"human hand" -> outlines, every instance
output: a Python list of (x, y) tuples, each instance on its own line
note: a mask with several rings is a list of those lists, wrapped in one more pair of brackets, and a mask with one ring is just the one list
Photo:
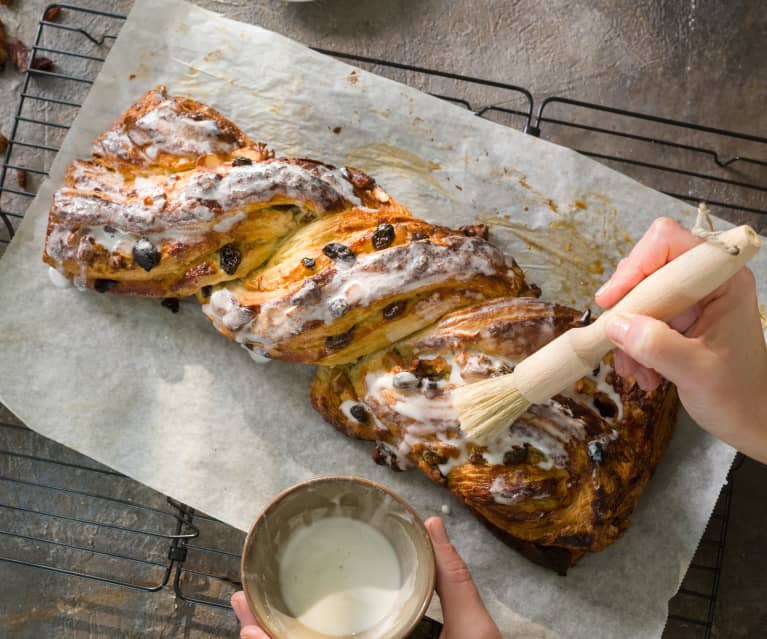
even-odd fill
[(255, 617), (250, 610), (245, 595), (243, 591), (238, 591), (233, 594), (231, 598), (231, 604), (238, 619), (241, 625), (240, 636), (241, 639), (270, 639), (269, 635), (259, 626)]
[[(437, 571), (436, 588), (443, 610), (444, 626), (439, 639), (464, 639), (469, 636), (475, 639), (501, 639), (500, 632), (487, 611), (477, 589), (465, 564), (449, 540), (443, 522), (437, 517), (432, 517), (424, 523), (431, 538), (435, 553)], [(245, 639), (270, 639), (258, 625), (248, 606), (244, 593), (241, 591), (234, 594), (230, 600), (241, 625), (240, 638)]]
[(435, 553), (437, 573), (436, 578), (436, 589), (442, 608), (444, 625), (439, 639), (501, 639), (501, 634), (486, 609), (476, 586), (466, 565), (450, 542), (442, 520), (437, 517), (431, 517), (424, 522), (431, 538)]
[[(634, 378), (643, 391), (654, 390), (659, 384), (662, 376), (676, 384), (682, 404), (694, 420), (702, 427), (749, 456), (767, 463), (767, 355), (767, 348), (759, 316), (754, 275), (749, 269), (743, 268), (714, 292), (667, 324), (644, 316), (623, 314), (608, 321), (606, 328), (608, 336), (619, 349), (615, 351), (615, 368), (621, 376)], [(627, 257), (619, 263), (615, 273), (596, 294), (596, 303), (605, 308), (611, 307), (644, 278), (702, 241), (670, 218), (658, 218)]]

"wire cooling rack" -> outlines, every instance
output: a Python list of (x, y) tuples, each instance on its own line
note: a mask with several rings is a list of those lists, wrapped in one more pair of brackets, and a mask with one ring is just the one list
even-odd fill
[[(36, 434), (10, 419), (0, 423), (0, 561), (148, 593), (172, 588), (177, 598), (187, 604), (229, 609), (228, 598), (239, 586), (239, 554), (244, 534)], [(559, 97), (547, 97), (536, 109), (532, 94), (523, 87), (344, 53), (318, 50), (383, 75), (399, 74), (398, 79), (488, 119), (567, 146), (614, 167), (655, 188), (689, 202), (707, 201), (718, 215), (764, 228), (767, 218), (767, 138)], [(55, 63), (51, 70), (30, 69), (26, 74), (0, 176), (0, 252), (9, 243), (121, 27), (126, 16), (67, 4), (54, 4), (63, 10), (56, 21), (40, 20), (32, 49), (34, 58), (49, 57)], [(711, 638), (733, 488), (732, 473), (678, 594), (672, 599), (665, 637), (699, 639)], [(428, 619), (416, 634), (418, 638), (437, 637), (440, 625)]]

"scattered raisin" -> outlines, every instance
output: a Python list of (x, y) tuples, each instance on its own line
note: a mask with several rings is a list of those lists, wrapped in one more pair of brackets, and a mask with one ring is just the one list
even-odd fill
[(244, 166), (248, 166), (253, 164), (252, 160), (247, 157), (236, 157), (232, 162), (232, 167)]
[(612, 418), (616, 416), (618, 411), (616, 404), (613, 401), (607, 394), (598, 391), (594, 396), (592, 401), (602, 417), (607, 418)]
[(49, 58), (41, 56), (35, 56), (29, 65), (31, 69), (46, 71), (52, 71), (54, 66), (53, 61)]
[(382, 250), (389, 247), (393, 242), (395, 238), (395, 231), (393, 225), (386, 223), (378, 225), (372, 236), (372, 244), (375, 250)]
[(510, 466), (521, 464), (527, 460), (528, 448), (527, 444), (523, 446), (515, 446), (511, 449), (505, 452), (503, 458), (503, 464)]
[(446, 463), (447, 459), (443, 456), (430, 449), (424, 451), (422, 456), (423, 460), (430, 466), (435, 466)]
[(376, 442), (376, 443), (373, 453), (373, 459), (376, 464), (389, 466), (394, 471), (401, 471), (405, 469), (404, 467), (400, 465), (397, 454), (388, 447), (383, 442)]
[(52, 6), (45, 11), (44, 18), (45, 21), (55, 21), (59, 17), (61, 12), (61, 8), (57, 6)]
[(27, 176), (26, 172), (22, 169), (16, 169), (16, 177), (18, 186), (23, 190), (26, 190), (27, 186)]
[(351, 407), (350, 412), (351, 416), (356, 420), (361, 423), (367, 423), (369, 419), (369, 415), (365, 407), (361, 404), (355, 404)]
[(241, 261), (241, 251), (231, 244), (223, 246), (220, 250), (220, 267), (229, 275), (233, 275), (237, 270)]
[(329, 258), (333, 260), (338, 260), (352, 262), (355, 260), (356, 256), (347, 246), (339, 243), (329, 243), (323, 247), (323, 253)]
[(597, 441), (592, 441), (588, 443), (588, 452), (589, 456), (596, 465), (602, 464), (604, 460), (605, 454), (604, 448), (601, 442)]
[(307, 257), (303, 257), (305, 258), (302, 258), (301, 262), (306, 268), (310, 269), (314, 269), (315, 267), (315, 261), (313, 258)]
[(349, 344), (352, 339), (352, 329), (346, 332), (341, 334), (328, 336), (326, 339), (326, 348), (330, 350), (340, 350)]
[(421, 232), (417, 232), (412, 235), (412, 240), (415, 241), (426, 239), (428, 238), (428, 234)]
[(212, 292), (212, 285), (202, 286), (201, 292), (203, 296), (203, 297), (208, 298), (211, 296)]
[(332, 317), (334, 318), (338, 318), (342, 316), (348, 312), (350, 308), (348, 301), (344, 298), (340, 297), (334, 299), (329, 302), (328, 307)]
[(175, 314), (179, 312), (179, 302), (178, 298), (165, 298), (161, 301), (161, 305), (165, 308), (169, 309), (173, 313)]
[(133, 252), (133, 258), (144, 270), (148, 272), (158, 265), (161, 258), (161, 254), (153, 244), (147, 238), (141, 238), (134, 243)]
[(394, 388), (401, 389), (414, 389), (418, 387), (420, 382), (419, 378), (411, 372), (404, 371), (394, 374), (392, 383)]
[(337, 126), (332, 129), (332, 132), (337, 135), (338, 133), (339, 135), (342, 130), (342, 128), (341, 126)]
[(116, 286), (118, 282), (114, 280), (104, 279), (96, 279), (94, 283), (94, 288), (97, 292), (104, 293)]
[(405, 310), (406, 306), (406, 301), (401, 300), (390, 303), (381, 311), (385, 320), (390, 320), (400, 315)]

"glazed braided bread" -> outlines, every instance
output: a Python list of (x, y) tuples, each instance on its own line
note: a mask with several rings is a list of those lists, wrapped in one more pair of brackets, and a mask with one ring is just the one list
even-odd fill
[(395, 468), (415, 465), (459, 496), (491, 528), (531, 558), (563, 571), (585, 552), (602, 549), (617, 538), (668, 441), (675, 407), (674, 389), (668, 385), (646, 394), (612, 370), (609, 359), (590, 377), (544, 406), (535, 406), (492, 445), (479, 448), (463, 438), (450, 395), (457, 385), (512, 370), (515, 363), (582, 319), (577, 311), (541, 302), (517, 264), (489, 242), (483, 225), (450, 230), (416, 218), (362, 172), (305, 159), (279, 158), (216, 111), (188, 98), (170, 97), (161, 86), (145, 95), (94, 143), (91, 160), (73, 162), (50, 210), (43, 259), (79, 287), (112, 293), (167, 298), (195, 296), (218, 331), (248, 349), (254, 357), (320, 364), (311, 391), (314, 408), (346, 435), (377, 442), (374, 458)]

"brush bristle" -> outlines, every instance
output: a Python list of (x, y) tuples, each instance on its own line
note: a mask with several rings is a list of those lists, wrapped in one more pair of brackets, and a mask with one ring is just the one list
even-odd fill
[(457, 388), (454, 394), (454, 403), (458, 409), (461, 428), (467, 439), (480, 442), (492, 439), (508, 427), (529, 408), (530, 403), (514, 386), (513, 375), (503, 375)]

